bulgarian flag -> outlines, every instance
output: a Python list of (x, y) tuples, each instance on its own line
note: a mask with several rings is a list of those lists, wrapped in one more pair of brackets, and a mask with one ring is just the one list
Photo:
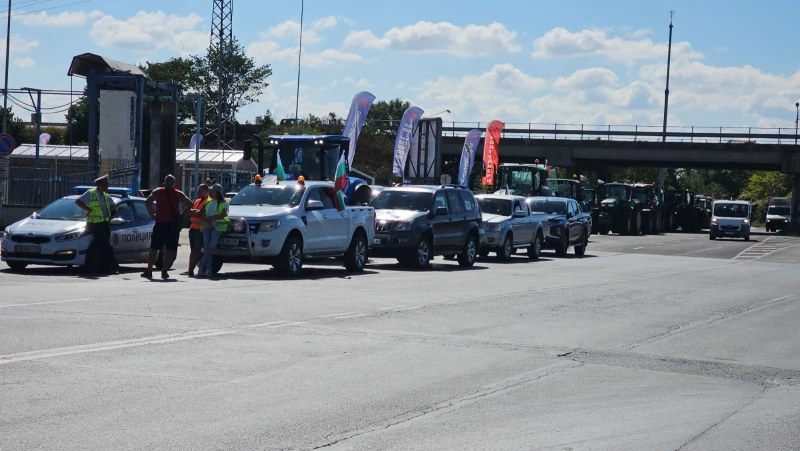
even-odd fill
[(347, 175), (345, 154), (343, 151), (337, 166), (334, 181), (334, 187), (335, 195), (333, 200), (338, 211), (343, 211), (345, 208), (345, 201), (343, 192), (347, 183)]
[(279, 150), (276, 150), (276, 169), (277, 181), (285, 181), (286, 179), (286, 175), (282, 164)]

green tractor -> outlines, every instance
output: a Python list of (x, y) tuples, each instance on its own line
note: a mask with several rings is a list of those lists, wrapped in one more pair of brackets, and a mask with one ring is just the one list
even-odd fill
[(603, 199), (600, 203), (600, 208), (598, 230), (601, 235), (609, 234), (607, 232), (618, 233), (621, 235), (638, 235), (641, 229), (643, 204), (636, 199), (633, 194), (633, 185), (625, 183), (606, 183), (604, 186)]

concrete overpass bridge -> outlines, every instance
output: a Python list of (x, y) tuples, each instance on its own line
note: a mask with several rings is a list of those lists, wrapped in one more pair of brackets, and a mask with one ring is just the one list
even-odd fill
[[(800, 146), (795, 128), (730, 128), (668, 127), (665, 139), (661, 126), (596, 126), (553, 124), (506, 124), (500, 143), (500, 162), (532, 162), (537, 158), (546, 158), (550, 165), (603, 172), (613, 172), (618, 168), (635, 167), (701, 168), (771, 170), (800, 175)], [(469, 131), (475, 128), (485, 129), (486, 124), (474, 123), (453, 123), (442, 126), (442, 158), (446, 161), (458, 160), (461, 154), (464, 138)], [(475, 162), (481, 161), (483, 146), (481, 142)]]

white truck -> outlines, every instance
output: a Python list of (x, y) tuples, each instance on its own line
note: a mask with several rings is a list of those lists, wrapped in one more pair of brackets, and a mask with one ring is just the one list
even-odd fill
[(268, 263), (285, 275), (294, 277), (300, 273), (305, 260), (338, 257), (343, 257), (346, 269), (351, 272), (362, 272), (368, 259), (367, 253), (375, 232), (375, 210), (367, 206), (346, 207), (341, 212), (335, 207), (333, 182), (281, 182), (276, 184), (250, 185), (239, 192), (230, 202), (229, 212), (230, 224), (227, 232), (221, 235), (217, 248), (213, 250), (213, 272), (218, 272), (224, 262), (259, 262)]
[(791, 199), (787, 198), (772, 197), (768, 199), (768, 207), (766, 217), (766, 232), (775, 232), (784, 229), (789, 225), (791, 218)]

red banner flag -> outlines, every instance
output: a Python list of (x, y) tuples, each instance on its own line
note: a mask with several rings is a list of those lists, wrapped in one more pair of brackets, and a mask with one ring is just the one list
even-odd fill
[(499, 143), (504, 124), (497, 120), (490, 122), (486, 130), (486, 136), (483, 154), (484, 164), (484, 175), (482, 179), (482, 184), (488, 186), (494, 186), (494, 179), (497, 172)]

